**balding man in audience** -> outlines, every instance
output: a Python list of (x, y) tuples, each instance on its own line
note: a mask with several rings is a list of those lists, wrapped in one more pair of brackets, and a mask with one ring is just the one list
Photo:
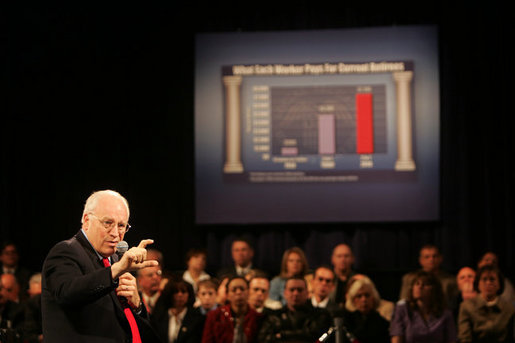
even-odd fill
[(142, 299), (143, 303), (146, 307), (148, 313), (152, 313), (152, 312), (159, 297), (160, 297), (161, 291), (162, 273), (161, 266), (151, 266), (137, 271), (137, 281), (138, 287), (142, 294)]
[[(12, 294), (4, 285), (4, 280), (8, 280), (4, 276), (9, 274), (4, 274), (0, 279), (0, 329), (7, 330), (5, 334), (14, 337), (21, 334), (22, 324), (23, 326), (24, 317), (23, 306), (11, 300), (12, 298)], [(9, 275), (12, 277), (14, 275)]]
[(356, 272), (353, 270), (354, 256), (351, 249), (349, 245), (341, 243), (334, 247), (331, 258), (331, 262), (333, 266), (333, 270), (336, 277), (335, 278), (334, 288), (330, 296), (336, 304), (345, 304), (345, 295), (348, 281)]
[(2, 281), (3, 288), (5, 297), (9, 300), (10, 300), (16, 303), (20, 303), (20, 286), (16, 278), (13, 274), (2, 274), (0, 277)]

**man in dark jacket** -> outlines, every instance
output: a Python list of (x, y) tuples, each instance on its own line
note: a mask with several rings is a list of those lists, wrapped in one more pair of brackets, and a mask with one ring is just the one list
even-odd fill
[(128, 229), (129, 209), (127, 201), (117, 192), (107, 190), (93, 193), (87, 200), (82, 217), (82, 228), (73, 238), (59, 243), (51, 249), (43, 265), (42, 280), (42, 311), (44, 340), (50, 342), (151, 342), (157, 340), (148, 320), (148, 315), (139, 295), (135, 277), (128, 272), (159, 264), (153, 260), (146, 260), (146, 245), (151, 244), (153, 240), (144, 240), (136, 247), (130, 248), (119, 260), (115, 253), (117, 244), (122, 240)]
[(315, 342), (322, 334), (328, 330), (331, 325), (331, 318), (329, 313), (326, 309), (320, 308), (314, 308), (308, 300), (308, 296), (307, 285), (305, 279), (301, 277), (291, 277), (286, 282), (284, 292), (286, 303), (283, 308), (274, 312), (266, 317), (261, 328), (258, 341), (263, 342)]

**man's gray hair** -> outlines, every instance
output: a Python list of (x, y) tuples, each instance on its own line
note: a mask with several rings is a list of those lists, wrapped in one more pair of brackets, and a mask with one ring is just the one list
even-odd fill
[(121, 194), (113, 190), (103, 190), (99, 191), (96, 191), (91, 194), (86, 201), (84, 208), (82, 217), (81, 221), (83, 224), (85, 214), (94, 212), (98, 203), (98, 200), (104, 196), (109, 195), (114, 196), (120, 198), (123, 202), (126, 208), (128, 217), (130, 216), (130, 212), (128, 202)]

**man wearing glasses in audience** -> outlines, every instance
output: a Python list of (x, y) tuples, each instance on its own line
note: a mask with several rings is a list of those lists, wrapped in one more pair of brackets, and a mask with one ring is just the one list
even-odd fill
[(150, 239), (142, 240), (138, 246), (130, 249), (120, 258), (116, 255), (117, 245), (124, 237), (129, 228), (129, 207), (126, 199), (115, 191), (105, 190), (93, 193), (86, 201), (82, 217), (82, 229), (71, 239), (60, 242), (51, 249), (43, 265), (42, 280), (42, 311), (44, 340), (50, 342), (132, 342), (136, 343), (157, 340), (148, 320), (148, 314), (140, 298), (135, 277), (129, 273), (147, 267), (158, 266), (158, 261), (146, 260), (146, 246), (154, 242)]
[(330, 299), (330, 295), (334, 287), (334, 282), (335, 276), (333, 271), (330, 267), (326, 266), (320, 266), (315, 270), (314, 275), (312, 282), (312, 290), (313, 294), (311, 298), (312, 307), (325, 308), (332, 314), (338, 309), (338, 306), (334, 299)]

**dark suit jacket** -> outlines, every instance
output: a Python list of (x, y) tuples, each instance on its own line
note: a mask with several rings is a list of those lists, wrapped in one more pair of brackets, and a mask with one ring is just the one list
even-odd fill
[[(198, 308), (189, 307), (183, 320), (179, 332), (176, 343), (200, 343), (201, 341), (205, 318), (201, 313)], [(169, 318), (168, 311), (160, 313), (152, 313), (152, 324), (156, 330), (162, 342), (168, 342), (169, 322)]]
[(23, 324), (23, 334), (24, 338), (23, 341), (27, 343), (38, 343), (38, 336), (42, 334), (41, 301), (41, 295), (39, 294), (28, 299), (25, 304), (25, 310), (24, 308), (25, 318)]
[[(50, 251), (43, 265), (42, 280), (42, 304), (43, 334), (46, 342), (104, 342), (132, 342), (130, 327), (115, 292), (119, 280), (112, 280), (110, 268), (105, 268), (94, 250), (80, 230), (73, 238), (56, 244)], [(143, 342), (154, 342), (158, 340), (149, 323), (147, 313), (143, 305), (142, 313), (138, 314), (134, 313)], [(117, 255), (112, 255), (113, 263), (118, 260)]]
[(299, 307), (293, 313), (286, 305), (281, 309), (274, 311), (265, 318), (258, 335), (258, 343), (264, 343), (289, 342), (316, 342), (318, 338), (332, 326), (332, 322), (329, 312), (323, 308), (314, 308), (309, 301), (304, 305)]

